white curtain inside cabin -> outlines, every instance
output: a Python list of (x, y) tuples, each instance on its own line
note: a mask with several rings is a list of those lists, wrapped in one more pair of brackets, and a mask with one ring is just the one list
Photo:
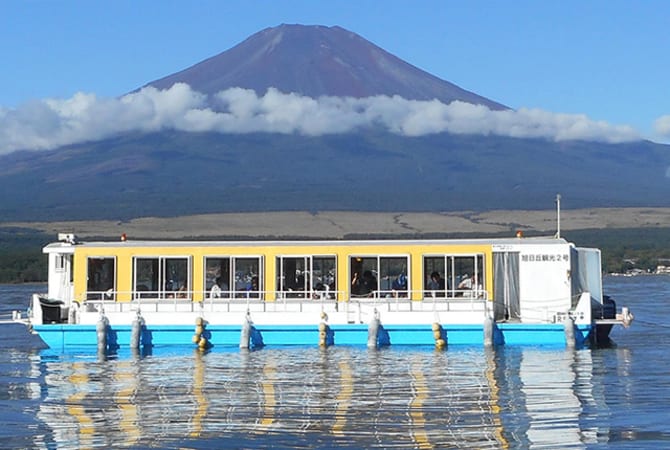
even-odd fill
[(599, 249), (583, 248), (573, 248), (571, 251), (571, 269), (572, 291), (572, 307), (575, 307), (582, 293), (588, 292), (593, 300), (602, 303), (601, 255)]
[(494, 276), (494, 320), (520, 319), (519, 271), (519, 252), (493, 252)]

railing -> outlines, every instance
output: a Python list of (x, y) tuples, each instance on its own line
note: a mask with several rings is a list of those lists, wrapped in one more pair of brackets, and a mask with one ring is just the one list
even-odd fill
[[(266, 298), (285, 299), (301, 299), (306, 300), (328, 298), (332, 299), (345, 297), (346, 293), (342, 291), (324, 290), (289, 291), (261, 290), (249, 291), (236, 290), (220, 291), (213, 296), (210, 291), (194, 291), (190, 290), (176, 291), (116, 291), (111, 289), (106, 291), (86, 291), (83, 296), (84, 300), (78, 302), (95, 301), (115, 301), (119, 298), (129, 298), (133, 301), (140, 301), (144, 299), (155, 300), (191, 300), (195, 297), (218, 300), (237, 299), (258, 299), (262, 300)], [(357, 295), (351, 294), (349, 298), (411, 298), (415, 301), (423, 299), (488, 299), (488, 293), (485, 289), (469, 290), (434, 290), (423, 289), (419, 290), (377, 290), (364, 295)]]
[[(249, 310), (264, 312), (297, 312), (321, 310), (332, 312), (344, 312), (354, 320), (358, 321), (364, 310), (376, 309), (381, 312), (444, 311), (483, 311), (487, 313), (495, 309), (495, 302), (491, 301), (486, 290), (455, 291), (451, 290), (385, 290), (373, 292), (365, 296), (354, 296), (342, 291), (223, 291), (219, 296), (211, 296), (210, 292), (198, 291), (189, 291), (177, 292), (175, 296), (170, 292), (132, 291), (85, 292), (77, 303), (82, 311), (95, 312), (124, 312), (140, 310), (150, 312), (236, 312)], [(574, 313), (574, 308), (566, 308), (566, 299), (557, 297), (536, 302), (526, 300), (521, 311), (524, 317), (514, 317), (515, 320), (543, 323), (555, 323)]]
[[(380, 310), (401, 312), (402, 311), (422, 311), (479, 310), (486, 309), (488, 301), (487, 291), (472, 291), (472, 295), (456, 296), (448, 296), (452, 291), (434, 291), (419, 290), (415, 291), (376, 291), (367, 296), (354, 296), (346, 297), (347, 293), (339, 291), (243, 291), (225, 291), (216, 296), (210, 296), (209, 292), (197, 291), (184, 291), (176, 295), (165, 296), (163, 292), (137, 291), (106, 291), (100, 296), (87, 292), (83, 296), (86, 300), (79, 303), (84, 311), (115, 311), (119, 312), (136, 310), (149, 311), (214, 311), (227, 312), (251, 308), (261, 311), (302, 311), (308, 308), (313, 309), (315, 305), (321, 305), (322, 309), (338, 311), (349, 311), (354, 305), (358, 307), (373, 306)], [(120, 301), (119, 298), (129, 298), (131, 301)], [(275, 300), (265, 300), (273, 295)], [(195, 297), (203, 300), (193, 301)]]
[(10, 323), (14, 323), (21, 318), (19, 316), (17, 319), (17, 315), (16, 312), (7, 312), (5, 313), (0, 313), (0, 324)]

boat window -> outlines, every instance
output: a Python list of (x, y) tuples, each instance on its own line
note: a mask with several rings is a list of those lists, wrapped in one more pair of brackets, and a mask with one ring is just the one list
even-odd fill
[(235, 277), (234, 282), (235, 287), (233, 294), (237, 297), (242, 297), (259, 298), (263, 289), (262, 280), (260, 269), (261, 265), (259, 257), (233, 258), (234, 266), (233, 268)]
[(231, 258), (227, 257), (205, 257), (205, 288), (210, 298), (229, 298), (231, 295), (230, 281), (231, 273)]
[(87, 300), (115, 300), (116, 296), (115, 289), (116, 259), (113, 257), (89, 257), (87, 260), (87, 291), (86, 296)]
[(324, 294), (321, 293), (325, 292), (326, 297), (331, 298), (335, 298), (336, 285), (337, 279), (336, 266), (336, 258), (333, 256), (314, 256), (312, 259), (312, 272), (313, 288), (316, 292), (317, 297), (321, 298)]
[(69, 282), (72, 283), (74, 276), (74, 259), (72, 254), (56, 254), (53, 263), (55, 272), (66, 272), (66, 276), (68, 276)]
[(408, 267), (408, 256), (355, 256), (350, 259), (351, 287), (351, 293), (352, 297), (370, 297), (374, 296), (387, 297), (391, 297), (406, 296), (409, 284)]
[(408, 280), (407, 273), (407, 257), (380, 257), (379, 268), (380, 297), (407, 297), (407, 292)]
[(190, 258), (184, 257), (134, 257), (134, 298), (191, 298), (190, 269)]
[(261, 267), (261, 257), (205, 257), (205, 288), (210, 298), (227, 298), (231, 297), (244, 298), (248, 297), (253, 298), (260, 298), (263, 290)]
[(336, 278), (336, 261), (334, 256), (279, 256), (276, 260), (277, 274), (276, 289), (281, 298), (319, 298), (323, 297), (334, 298)]
[(448, 257), (441, 256), (424, 257), (424, 289), (428, 291), (430, 296), (437, 297), (445, 297), (447, 294), (447, 289), (451, 287), (451, 283), (446, 282), (452, 278), (450, 276), (452, 268), (451, 264), (449, 264)]
[(474, 255), (445, 255), (425, 256), (423, 264), (424, 282), (424, 297), (482, 297), (484, 288), (484, 257), (481, 253)]

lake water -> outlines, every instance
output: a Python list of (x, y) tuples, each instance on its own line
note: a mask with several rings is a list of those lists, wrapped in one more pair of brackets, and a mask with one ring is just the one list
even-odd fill
[[(149, 355), (120, 354), (112, 358), (100, 358), (94, 354), (58, 354), (34, 349), (35, 341), (18, 325), (0, 325), (0, 448), (393, 448), (466, 448), (477, 449), (550, 448), (670, 448), (670, 366), (667, 355), (670, 339), (670, 277), (650, 276), (630, 278), (605, 278), (605, 291), (621, 304), (629, 306), (637, 318), (630, 329), (615, 327), (611, 335), (616, 344), (612, 348), (573, 350), (562, 348), (501, 348), (489, 351), (479, 347), (451, 347), (444, 351), (411, 347), (370, 350), (364, 347), (298, 348), (268, 348), (254, 352), (217, 348), (205, 354), (191, 349), (156, 349)], [(26, 309), (30, 292), (44, 290), (43, 286), (0, 286), (0, 316), (14, 309)]]

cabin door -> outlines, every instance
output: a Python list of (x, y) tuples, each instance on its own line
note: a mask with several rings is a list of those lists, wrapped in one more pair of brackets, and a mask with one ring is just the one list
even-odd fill
[(49, 292), (48, 294), (50, 298), (57, 299), (65, 302), (65, 304), (69, 304), (73, 297), (73, 255), (59, 253), (50, 255)]
[(519, 275), (519, 252), (493, 252), (494, 286), (494, 318), (496, 321), (501, 320), (516, 319), (520, 319)]

